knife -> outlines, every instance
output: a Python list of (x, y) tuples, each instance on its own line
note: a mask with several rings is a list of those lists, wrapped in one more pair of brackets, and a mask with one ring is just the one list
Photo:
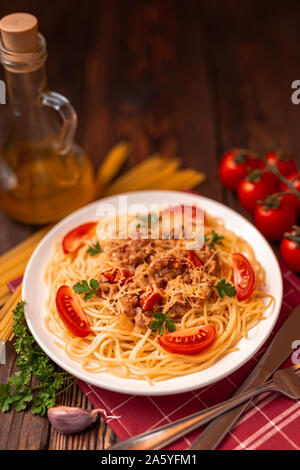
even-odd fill
[[(235, 392), (234, 396), (239, 394), (264, 383), (280, 366), (290, 355), (293, 341), (300, 338), (300, 305), (298, 305), (289, 316), (277, 333), (265, 353), (240, 388)], [(226, 413), (212, 421), (190, 447), (189, 450), (213, 450), (218, 446), (225, 436), (232, 428), (241, 415), (251, 402), (251, 400), (246, 403)]]

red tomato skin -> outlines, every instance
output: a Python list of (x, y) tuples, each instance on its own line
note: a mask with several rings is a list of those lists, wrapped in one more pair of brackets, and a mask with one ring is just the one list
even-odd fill
[[(300, 273), (300, 246), (298, 249), (295, 242), (284, 237), (281, 242), (280, 247), (280, 253), (283, 260), (289, 268), (296, 272), (296, 273)], [(294, 231), (290, 231), (291, 234)]]
[(56, 305), (58, 313), (65, 326), (74, 336), (81, 337), (85, 337), (89, 335), (92, 331), (88, 324), (86, 320), (83, 312), (75, 295), (72, 290), (69, 286), (61, 286), (58, 290), (56, 297)]
[[(263, 162), (251, 154), (240, 150), (241, 149), (232, 149), (224, 154), (221, 160), (219, 167), (219, 175), (222, 182), (225, 187), (233, 191), (237, 191), (238, 184), (241, 180), (247, 176), (248, 170), (252, 170), (260, 168), (263, 168)], [(235, 163), (235, 158), (242, 153), (245, 158), (245, 162), (239, 163)]]
[[(242, 301), (248, 299), (254, 291), (256, 286), (256, 279), (255, 274), (250, 262), (245, 256), (240, 253), (233, 253), (232, 257), (234, 268), (234, 282), (237, 294), (237, 300)], [(247, 285), (243, 287), (239, 284), (243, 283), (243, 279), (242, 275), (243, 273), (245, 278), (246, 276), (248, 279)]]
[(194, 250), (187, 250), (188, 257), (191, 264), (195, 267), (202, 267), (203, 265), (202, 261), (200, 259), (197, 255)]
[(107, 270), (102, 273), (107, 279), (111, 284), (115, 284), (119, 283), (123, 286), (127, 281), (131, 280), (134, 275), (133, 273), (129, 272), (125, 269), (121, 268), (112, 268)]
[[(158, 337), (158, 342), (163, 348), (169, 352), (176, 354), (180, 354), (193, 355), (197, 354), (207, 348), (212, 344), (216, 337), (216, 328), (212, 325), (205, 325), (207, 326), (191, 328), (183, 330), (178, 330), (172, 333)], [(197, 334), (201, 336), (201, 332), (206, 335), (199, 338), (195, 336), (198, 335)], [(195, 341), (191, 339), (196, 337)], [(179, 341), (176, 341), (175, 338), (178, 338)], [(189, 337), (188, 341), (185, 340)], [(173, 342), (170, 340), (173, 339)]]
[(98, 222), (90, 222), (81, 225), (68, 232), (63, 239), (62, 244), (63, 250), (65, 254), (68, 254), (76, 251), (81, 245), (83, 241), (91, 232), (96, 226)]
[(254, 218), (256, 226), (262, 233), (267, 239), (274, 241), (280, 241), (284, 233), (290, 230), (292, 226), (296, 224), (296, 212), (293, 206), (284, 201), (281, 201), (280, 207), (275, 209), (276, 208), (269, 208), (265, 207), (261, 204), (257, 204), (254, 215)]
[(267, 196), (276, 192), (277, 188), (277, 184), (273, 177), (274, 175), (270, 173), (263, 173), (259, 181), (255, 182), (250, 181), (246, 178), (240, 181), (237, 192), (239, 202), (246, 211), (252, 214), (254, 213), (257, 203), (259, 200), (263, 201)]
[(161, 291), (157, 290), (153, 290), (155, 289), (151, 286), (141, 297), (140, 300), (140, 304), (143, 310), (144, 311), (145, 311), (151, 308), (162, 299)]
[[(284, 201), (294, 206), (298, 214), (300, 214), (300, 200), (296, 195), (291, 193), (289, 188), (285, 183), (281, 182), (280, 189), (281, 192), (285, 192), (287, 194), (283, 196)], [(300, 171), (292, 173), (286, 177), (287, 180), (291, 182), (293, 181), (293, 185), (295, 189), (299, 192), (300, 192)]]
[(270, 165), (276, 165), (277, 169), (283, 176), (287, 176), (292, 173), (297, 171), (296, 162), (294, 158), (289, 155), (285, 154), (290, 158), (288, 159), (289, 160), (280, 158), (280, 155), (283, 153), (280, 151), (273, 151), (273, 152), (266, 153), (265, 158)]

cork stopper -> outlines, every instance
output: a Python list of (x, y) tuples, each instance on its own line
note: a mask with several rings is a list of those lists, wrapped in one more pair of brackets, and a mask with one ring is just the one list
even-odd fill
[(31, 52), (37, 48), (38, 44), (38, 22), (36, 17), (30, 14), (24, 13), (15, 13), (3, 17), (0, 22), (0, 28), (3, 44), (7, 51), (19, 54)]

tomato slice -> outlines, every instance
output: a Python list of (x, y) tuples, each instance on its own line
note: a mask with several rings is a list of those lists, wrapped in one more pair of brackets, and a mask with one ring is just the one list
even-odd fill
[(80, 337), (84, 337), (92, 333), (92, 331), (86, 320), (85, 315), (82, 309), (76, 296), (70, 287), (65, 285), (60, 287), (57, 293), (56, 298), (56, 305), (59, 315), (67, 329), (74, 335)]
[(240, 253), (234, 253), (232, 256), (234, 272), (234, 284), (236, 289), (237, 295), (237, 299), (240, 301), (248, 299), (252, 294), (255, 289), (256, 285), (256, 280), (254, 271), (250, 263), (246, 257)]
[(202, 351), (207, 348), (212, 344), (215, 339), (216, 335), (216, 328), (212, 325), (208, 325), (201, 327), (196, 327), (187, 329), (179, 330), (169, 334), (157, 337), (161, 346), (169, 352), (177, 354), (185, 354), (189, 355), (196, 354)]
[(199, 267), (203, 266), (203, 264), (201, 260), (197, 255), (194, 250), (187, 250), (188, 257), (190, 262), (191, 262), (194, 267)]
[(144, 311), (149, 309), (153, 307), (156, 303), (160, 301), (162, 297), (161, 293), (158, 289), (154, 289), (151, 285), (141, 297), (140, 300), (140, 304), (143, 310)]
[(134, 275), (134, 274), (129, 272), (125, 269), (119, 268), (114, 268), (107, 270), (102, 273), (107, 279), (110, 283), (115, 284), (119, 283), (122, 285), (124, 285), (126, 281), (130, 280)]
[(90, 222), (85, 224), (84, 224), (77, 227), (66, 234), (62, 242), (63, 250), (65, 254), (68, 254), (76, 251), (80, 247), (84, 240), (90, 236), (93, 229), (95, 229), (97, 222)]

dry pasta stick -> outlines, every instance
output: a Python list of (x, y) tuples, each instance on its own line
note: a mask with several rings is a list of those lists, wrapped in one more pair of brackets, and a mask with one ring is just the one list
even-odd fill
[(182, 170), (177, 172), (170, 179), (166, 180), (162, 180), (157, 183), (157, 185), (151, 189), (175, 190), (179, 190), (190, 189), (202, 183), (205, 179), (205, 174), (197, 172), (193, 170)]
[(97, 196), (101, 196), (105, 191), (110, 183), (116, 175), (121, 168), (132, 151), (132, 145), (127, 142), (121, 142), (111, 149), (111, 150), (106, 157), (103, 163), (97, 172), (96, 189)]
[(15, 266), (0, 276), (0, 286), (2, 286), (6, 284), (8, 282), (20, 276), (24, 273), (24, 269), (25, 269), (23, 264), (16, 264)]
[(158, 181), (173, 178), (179, 165), (179, 162), (175, 160), (171, 161), (167, 161), (162, 165), (161, 165), (159, 169), (150, 173), (149, 173), (142, 178), (136, 178), (134, 182), (129, 187), (124, 190), (128, 190), (133, 191), (147, 189), (152, 189), (155, 187), (160, 187), (157, 184)]
[(7, 285), (5, 284), (1, 286), (0, 287), (0, 296), (2, 297), (10, 293), (10, 291)]
[(12, 295), (11, 297), (5, 305), (0, 312), (0, 339), (5, 342), (6, 342), (13, 332), (13, 322), (14, 318), (13, 311), (20, 300), (21, 302), (21, 292), (22, 286), (21, 288), (21, 284)]
[(1, 326), (1, 322), (8, 311), (9, 311), (15, 300), (21, 293), (22, 285), (21, 287), (22, 282), (11, 296), (10, 298), (2, 308), (1, 307), (0, 314), (0, 324)]
[(0, 299), (0, 305), (2, 306), (8, 301), (11, 296), (11, 294), (7, 294), (3, 296)]
[(144, 180), (149, 174), (162, 168), (166, 161), (156, 155), (148, 158), (138, 165), (136, 166), (120, 177), (111, 185), (109, 187), (105, 195), (111, 195), (120, 192), (130, 191), (132, 185), (136, 183), (137, 180)]

